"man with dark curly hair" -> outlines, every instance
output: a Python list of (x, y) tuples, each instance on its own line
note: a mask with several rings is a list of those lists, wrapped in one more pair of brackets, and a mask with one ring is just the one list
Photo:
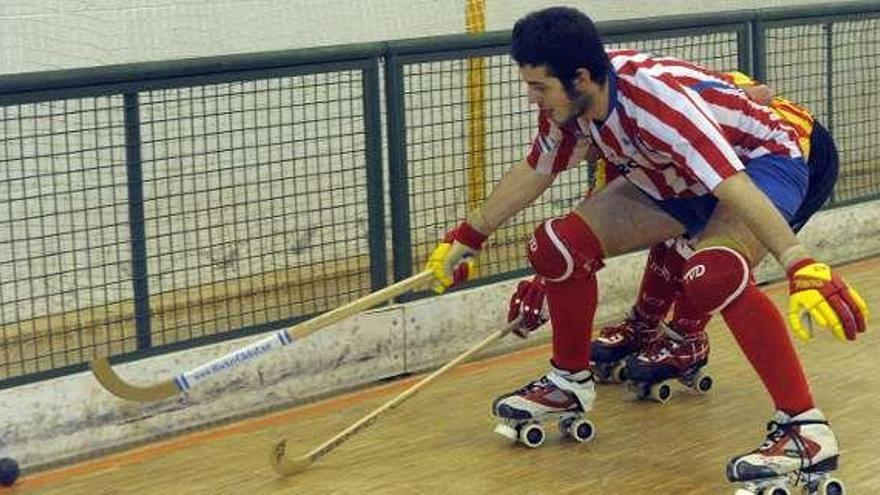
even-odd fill
[(825, 264), (814, 260), (799, 242), (790, 226), (808, 191), (809, 171), (793, 129), (716, 73), (684, 61), (627, 50), (606, 50), (591, 19), (574, 8), (554, 7), (532, 13), (515, 23), (511, 48), (532, 103), (539, 107), (538, 132), (526, 157), (507, 171), (488, 199), (448, 233), (427, 260), (442, 290), (471, 275), (473, 258), (488, 235), (538, 197), (562, 171), (581, 162), (594, 144), (622, 176), (578, 204), (569, 214), (541, 222), (528, 242), (527, 256), (536, 274), (544, 278), (553, 334), (550, 372), (520, 389), (496, 399), (492, 410), (507, 425), (506, 433), (534, 446), (544, 438), (536, 422), (558, 417), (576, 440), (591, 439), (593, 426), (583, 421), (596, 396), (590, 364), (592, 323), (597, 301), (596, 273), (605, 258), (649, 246), (685, 234), (696, 240), (696, 250), (682, 268), (682, 295), (691, 310), (703, 314), (719, 312), (768, 391), (777, 410), (767, 440), (756, 450), (733, 458), (726, 469), (730, 480), (758, 485), (800, 474), (812, 483), (829, 483), (828, 473), (837, 468), (838, 446), (834, 435), (813, 397), (779, 310), (755, 285), (751, 269), (769, 251), (786, 270), (790, 283), (790, 324), (795, 335), (807, 339), (811, 334), (798, 317), (804, 311), (844, 342), (865, 330), (868, 311), (862, 298)]

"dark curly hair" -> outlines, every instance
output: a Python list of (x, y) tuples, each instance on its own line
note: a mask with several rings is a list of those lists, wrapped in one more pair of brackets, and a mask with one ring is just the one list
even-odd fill
[(585, 68), (589, 71), (591, 79), (599, 84), (604, 84), (610, 64), (604, 45), (592, 20), (586, 15), (576, 9), (567, 7), (552, 7), (533, 12), (518, 20), (513, 28), (511, 51), (512, 57), (519, 65), (544, 66), (549, 73), (560, 80), (567, 91), (572, 91), (577, 68)]

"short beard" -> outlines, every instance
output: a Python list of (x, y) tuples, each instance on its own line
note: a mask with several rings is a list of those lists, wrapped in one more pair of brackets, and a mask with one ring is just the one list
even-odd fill
[(569, 116), (568, 120), (574, 120), (595, 106), (595, 98), (591, 95), (582, 93), (573, 88), (566, 88), (566, 93), (572, 104), (572, 115)]

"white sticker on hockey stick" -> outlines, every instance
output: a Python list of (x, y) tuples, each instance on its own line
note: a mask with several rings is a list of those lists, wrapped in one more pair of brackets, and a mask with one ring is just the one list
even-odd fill
[(177, 376), (174, 380), (177, 387), (180, 391), (186, 391), (197, 384), (206, 380), (217, 373), (231, 369), (243, 363), (248, 362), (264, 355), (277, 348), (290, 344), (293, 340), (285, 328), (271, 335), (240, 349)]

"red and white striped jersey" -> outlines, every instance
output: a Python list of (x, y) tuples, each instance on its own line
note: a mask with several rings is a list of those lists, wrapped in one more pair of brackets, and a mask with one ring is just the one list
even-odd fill
[(557, 173), (584, 160), (591, 138), (598, 146), (606, 159), (639, 188), (656, 199), (697, 196), (709, 193), (723, 180), (739, 171), (752, 159), (769, 154), (783, 155), (794, 158), (801, 157), (796, 132), (769, 109), (753, 102), (724, 75), (678, 59), (657, 57), (631, 50), (614, 50), (608, 52), (613, 68), (609, 76), (609, 113), (603, 123), (578, 119), (559, 127), (541, 112), (538, 131), (527, 158), (529, 164), (541, 173)]

